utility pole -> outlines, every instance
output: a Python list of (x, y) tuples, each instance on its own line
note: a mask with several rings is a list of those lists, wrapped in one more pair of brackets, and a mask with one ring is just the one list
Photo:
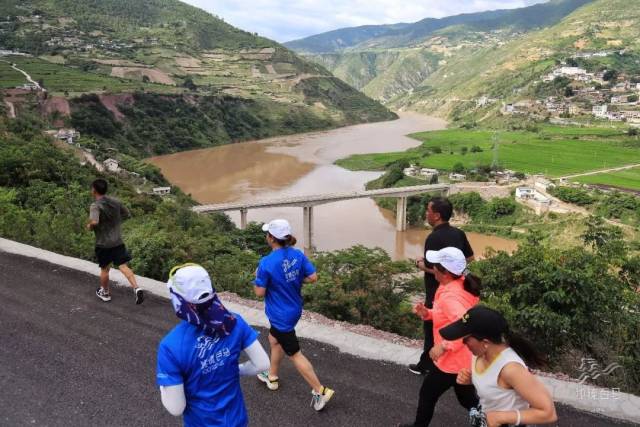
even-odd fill
[(497, 170), (498, 166), (498, 153), (499, 137), (498, 132), (494, 132), (494, 133), (492, 137), (493, 145), (493, 158), (491, 167), (493, 170)]

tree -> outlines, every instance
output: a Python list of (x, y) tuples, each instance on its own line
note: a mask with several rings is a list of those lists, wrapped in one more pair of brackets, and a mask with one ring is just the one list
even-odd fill
[(603, 76), (603, 80), (606, 81), (612, 81), (616, 79), (617, 79), (618, 73), (616, 70), (608, 70), (604, 72)]
[(601, 217), (591, 216), (586, 220), (586, 228), (581, 237), (586, 245), (591, 247), (596, 251), (603, 254), (612, 261), (617, 260), (621, 260), (626, 252), (626, 246), (624, 242), (624, 236), (621, 229), (617, 226), (605, 225), (604, 221)]
[(197, 90), (197, 86), (194, 82), (191, 76), (187, 76), (189, 77), (186, 77), (183, 83), (183, 87), (184, 87), (192, 91), (196, 91)]
[(465, 168), (463, 163), (459, 162), (457, 162), (452, 168), (452, 172), (455, 173), (463, 173), (465, 172)]
[(461, 147), (460, 152), (462, 155), (466, 155), (468, 151), (468, 149), (465, 145), (465, 147)]

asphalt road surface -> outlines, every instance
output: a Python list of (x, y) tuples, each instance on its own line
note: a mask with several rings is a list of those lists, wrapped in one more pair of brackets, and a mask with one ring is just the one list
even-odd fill
[[(177, 322), (168, 301), (149, 295), (143, 305), (136, 306), (130, 289), (113, 287), (111, 303), (100, 302), (94, 294), (98, 281), (96, 277), (33, 259), (0, 252), (0, 426), (180, 426), (182, 420), (171, 416), (162, 407), (155, 381), (156, 348), (159, 341)], [(302, 349), (313, 363), (322, 382), (336, 390), (336, 395), (323, 412), (317, 414), (310, 406), (311, 392), (288, 360), (284, 362), (279, 391), (270, 391), (254, 377), (242, 378), (242, 386), (252, 426), (390, 426), (413, 420), (421, 378), (409, 373), (404, 367), (389, 363), (365, 360), (340, 352), (333, 346), (302, 339)], [(439, 402), (432, 426), (467, 426), (465, 411), (457, 403), (452, 392), (448, 392)], [(559, 425), (580, 427), (627, 425), (559, 406)], [(261, 330), (261, 340), (267, 349), (265, 330)]]

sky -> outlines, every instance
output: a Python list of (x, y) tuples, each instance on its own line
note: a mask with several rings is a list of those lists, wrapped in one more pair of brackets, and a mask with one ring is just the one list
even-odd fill
[(289, 41), (341, 28), (365, 25), (386, 24), (404, 22), (415, 22), (428, 17), (439, 18), (458, 14), (500, 9), (517, 8), (543, 2), (547, 0), (451, 0), (447, 1), (437, 0), (181, 0), (216, 15), (235, 27), (281, 42)]

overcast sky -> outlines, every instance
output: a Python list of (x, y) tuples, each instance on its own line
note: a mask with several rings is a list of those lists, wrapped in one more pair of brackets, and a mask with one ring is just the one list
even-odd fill
[(374, 24), (384, 24), (404, 22), (415, 22), (428, 17), (438, 18), (463, 13), (500, 9), (517, 8), (547, 1), (542, 0), (368, 0), (181, 0), (208, 11), (222, 18), (228, 23), (250, 32), (256, 32), (260, 35), (280, 42), (284, 42), (340, 28)]

